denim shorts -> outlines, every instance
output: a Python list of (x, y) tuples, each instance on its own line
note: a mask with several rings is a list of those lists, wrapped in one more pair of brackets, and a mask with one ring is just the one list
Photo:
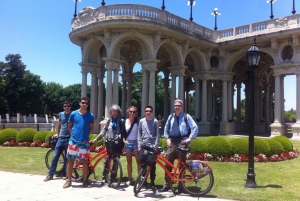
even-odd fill
[(137, 153), (138, 152), (138, 148), (137, 141), (128, 141), (126, 145), (125, 144), (125, 149), (126, 153), (133, 153), (133, 152)]

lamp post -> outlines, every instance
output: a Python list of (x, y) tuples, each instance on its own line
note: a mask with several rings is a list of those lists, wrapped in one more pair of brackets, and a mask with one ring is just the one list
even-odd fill
[(162, 5), (161, 9), (164, 10), (165, 10), (164, 0), (162, 1)]
[(254, 109), (253, 111), (254, 105), (254, 70), (258, 67), (261, 51), (257, 48), (256, 44), (256, 40), (255, 38), (252, 47), (248, 50), (246, 54), (247, 66), (249, 70), (248, 72), (249, 78), (249, 91), (250, 95), (249, 100), (249, 105), (251, 109), (249, 111), (250, 115), (249, 128), (249, 146), (248, 163), (248, 167), (247, 180), (245, 186), (247, 188), (256, 188), (255, 176), (254, 169)]
[(293, 7), (292, 14), (295, 14), (296, 13), (295, 6), (295, 0), (293, 0)]
[(187, 5), (191, 7), (190, 13), (190, 17), (189, 20), (192, 21), (193, 21), (192, 12), (192, 7), (195, 6), (196, 2), (196, 0), (188, 0)]
[(211, 14), (215, 17), (215, 25), (214, 30), (217, 30), (217, 16), (222, 14), (220, 12), (216, 7), (212, 12)]
[(74, 15), (74, 19), (77, 15), (77, 2), (81, 2), (81, 0), (74, 0), (75, 4), (75, 11), (73, 17)]
[(274, 18), (273, 11), (273, 2), (274, 4), (276, 0), (266, 0), (268, 1), (266, 2), (271, 4), (271, 13), (270, 18), (273, 19)]
[(101, 5), (104, 6), (105, 6), (105, 0), (102, 0)]

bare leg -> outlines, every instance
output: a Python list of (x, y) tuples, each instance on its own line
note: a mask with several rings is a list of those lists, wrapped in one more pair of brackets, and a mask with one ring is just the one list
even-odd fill
[(135, 155), (136, 163), (137, 163), (138, 173), (139, 173), (141, 169), (141, 165), (138, 159), (138, 154), (137, 153), (133, 154)]
[(126, 153), (127, 163), (128, 178), (128, 181), (132, 181), (132, 153)]
[(70, 183), (72, 178), (73, 167), (75, 159), (76, 158), (71, 158), (70, 160), (69, 158), (68, 165), (68, 171), (67, 169), (68, 179)]
[(84, 183), (87, 179), (88, 171), (88, 164), (86, 160), (82, 160), (83, 168), (83, 181)]

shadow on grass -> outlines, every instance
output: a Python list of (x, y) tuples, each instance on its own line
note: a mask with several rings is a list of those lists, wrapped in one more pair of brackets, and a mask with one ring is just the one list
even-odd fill
[(257, 186), (257, 188), (284, 188), (282, 186), (274, 184), (269, 184), (265, 186)]

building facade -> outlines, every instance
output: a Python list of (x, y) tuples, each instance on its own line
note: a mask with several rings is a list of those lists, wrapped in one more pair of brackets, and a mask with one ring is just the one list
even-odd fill
[[(296, 75), (297, 79), (296, 90), (297, 121), (293, 126), (293, 134), (300, 134), (300, 60), (299, 21), (300, 15), (298, 14), (218, 31), (209, 29), (163, 10), (143, 5), (122, 4), (118, 5), (102, 6), (97, 8), (89, 7), (84, 8), (72, 21), (72, 29), (69, 35), (71, 42), (81, 47), (82, 57), (81, 67), (82, 79), (82, 97), (87, 95), (87, 75), (91, 76), (91, 99), (90, 108), (98, 122), (104, 123), (109, 116), (109, 109), (112, 104), (117, 104), (120, 98), (122, 99), (122, 108), (124, 109), (131, 105), (131, 100), (133, 76), (133, 67), (138, 62), (141, 66), (143, 83), (141, 87), (142, 95), (142, 109), (148, 104), (155, 106), (155, 93), (156, 77), (158, 73), (162, 73), (164, 77), (165, 94), (164, 99), (164, 111), (161, 112), (165, 120), (173, 109), (172, 103), (175, 98), (179, 98), (185, 101), (185, 111), (189, 113), (189, 92), (195, 91), (195, 119), (199, 127), (199, 135), (206, 135), (210, 133), (230, 134), (248, 132), (249, 110), (254, 110), (255, 122), (255, 133), (260, 133), (268, 135), (285, 135), (287, 131), (287, 126), (284, 121), (284, 76), (289, 75)], [(249, 108), (248, 71), (246, 63), (246, 52), (251, 46), (255, 37), (257, 46), (262, 52), (261, 59), (258, 67), (255, 71), (255, 108)], [(241, 104), (245, 104), (245, 118), (241, 118)], [(119, 97), (119, 82), (122, 82), (122, 97)], [(236, 100), (236, 115), (234, 119), (233, 104)], [(241, 96), (245, 96), (245, 101), (241, 101)], [(105, 99), (102, 94), (106, 88)], [(96, 127), (94, 132), (98, 132), (100, 128)], [(171, 95), (167, 92), (171, 87)], [(118, 80), (120, 74), (123, 80)]]

